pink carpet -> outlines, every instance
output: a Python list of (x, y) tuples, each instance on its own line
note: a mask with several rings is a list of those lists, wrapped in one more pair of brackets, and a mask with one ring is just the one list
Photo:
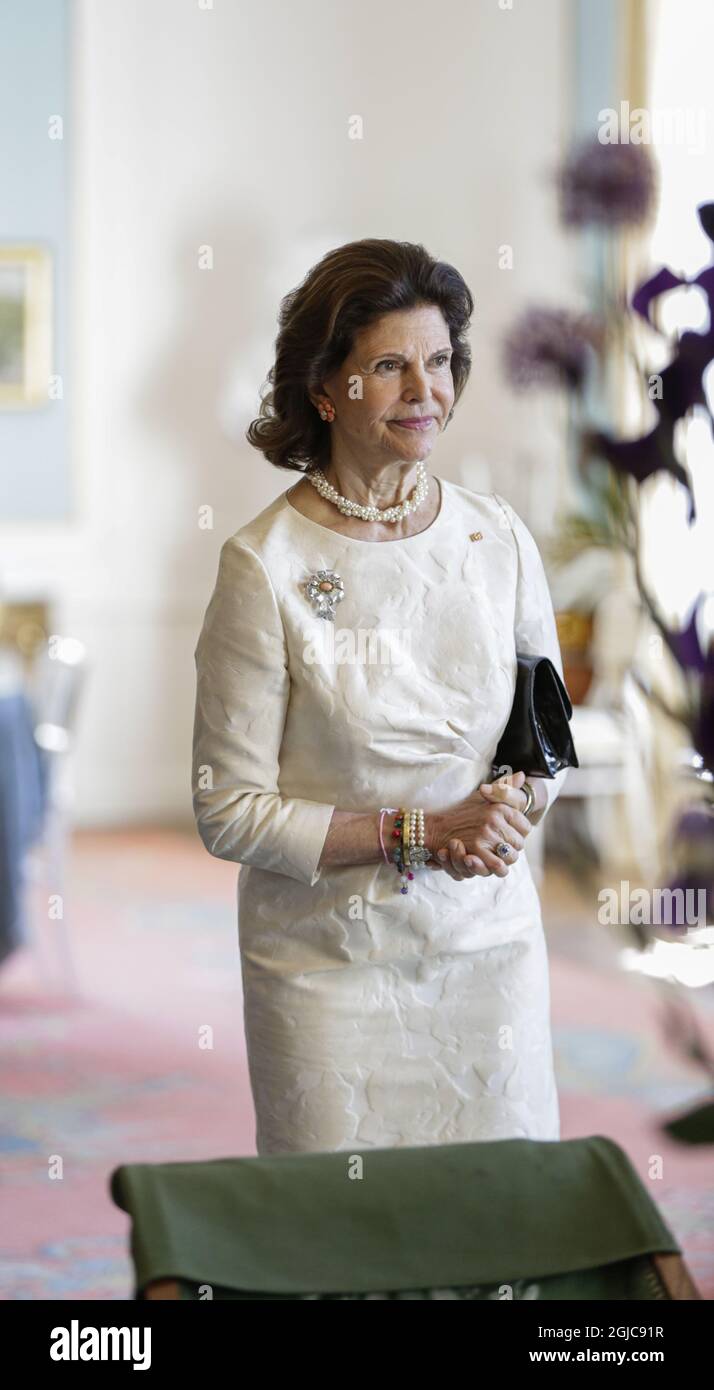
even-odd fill
[[(108, 1197), (108, 1175), (121, 1162), (203, 1159), (255, 1153), (253, 1112), (246, 1068), (235, 906), (236, 867), (211, 858), (191, 833), (150, 831), (77, 835), (66, 890), (67, 928), (80, 995), (68, 998), (55, 971), (61, 960), (56, 924), (40, 921), (34, 946), (17, 953), (0, 972), (0, 1028), (2, 1039), (2, 1235), (0, 1293), (4, 1299), (127, 1299), (132, 1293), (126, 1217)], [(622, 1145), (677, 1237), (703, 1298), (714, 1297), (714, 1189), (711, 1148), (690, 1149), (665, 1139), (657, 1121), (685, 1109), (707, 1090), (701, 1072), (677, 1060), (665, 1043), (655, 985), (615, 969), (615, 955), (562, 875), (552, 871), (541, 890), (551, 958), (552, 1010), (563, 1137), (606, 1134)], [(711, 1041), (714, 1028), (711, 992), (698, 991), (699, 1018)], [(207, 1025), (212, 1031), (212, 1048), (199, 1046)], [(662, 1157), (662, 1177), (652, 1174), (653, 1155)], [(41, 889), (32, 893), (39, 919)]]

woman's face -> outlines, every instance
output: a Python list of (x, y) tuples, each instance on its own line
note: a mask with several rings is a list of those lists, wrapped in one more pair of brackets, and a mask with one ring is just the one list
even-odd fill
[[(390, 313), (356, 333), (352, 351), (337, 372), (323, 384), (336, 412), (330, 427), (333, 462), (341, 458), (412, 462), (427, 459), (446, 423), (455, 396), (450, 364), (452, 351), (448, 326), (438, 306), (428, 305)], [(404, 423), (417, 420), (421, 425)]]

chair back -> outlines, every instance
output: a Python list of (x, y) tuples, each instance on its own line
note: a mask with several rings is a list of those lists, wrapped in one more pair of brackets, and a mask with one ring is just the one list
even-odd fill
[(149, 1297), (156, 1281), (172, 1281), (182, 1299), (458, 1298), (473, 1299), (533, 1298), (664, 1299), (672, 1296), (654, 1261), (681, 1256), (680, 1247), (622, 1149), (607, 1137), (595, 1136), (559, 1142), (517, 1139), (501, 1141), (253, 1157), (166, 1164), (128, 1164), (115, 1169), (110, 1180), (111, 1198), (131, 1216), (136, 1298)]

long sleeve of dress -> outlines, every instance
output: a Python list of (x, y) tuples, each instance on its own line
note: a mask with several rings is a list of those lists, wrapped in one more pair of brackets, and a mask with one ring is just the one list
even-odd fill
[[(494, 497), (501, 507), (506, 517), (504, 524), (510, 526), (517, 547), (519, 564), (514, 630), (516, 650), (532, 654), (542, 654), (550, 658), (562, 679), (563, 667), (552, 600), (541, 556), (532, 534), (510, 504), (495, 492)], [(552, 778), (543, 778), (548, 798), (544, 812), (545, 816), (562, 789), (569, 770), (565, 768)]]
[(251, 548), (233, 536), (222, 545), (215, 584), (195, 650), (196, 696), (193, 739), (192, 784), (194, 814), (203, 845), (216, 857), (281, 873), (313, 887), (320, 876), (319, 860), (333, 813), (332, 805), (280, 795), (279, 782), (279, 756), (290, 690), (290, 677), (284, 631), (270, 578), (260, 558)]

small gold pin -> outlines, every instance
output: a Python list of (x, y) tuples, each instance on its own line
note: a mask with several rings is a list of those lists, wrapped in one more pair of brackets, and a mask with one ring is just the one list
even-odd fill
[(473, 541), (477, 541), (483, 539), (483, 533), (480, 531), (476, 531), (478, 532), (471, 533), (469, 539)]

